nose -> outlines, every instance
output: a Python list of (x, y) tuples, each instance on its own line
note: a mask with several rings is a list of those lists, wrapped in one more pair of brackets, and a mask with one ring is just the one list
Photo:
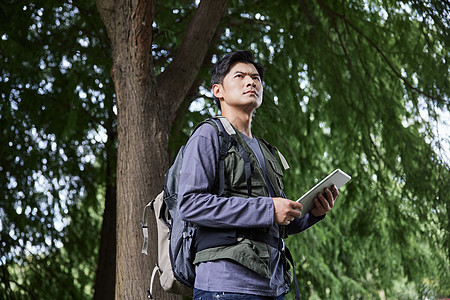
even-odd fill
[(252, 77), (247, 75), (246, 78), (247, 80), (246, 85), (247, 87), (251, 86), (254, 87), (256, 86), (256, 82)]

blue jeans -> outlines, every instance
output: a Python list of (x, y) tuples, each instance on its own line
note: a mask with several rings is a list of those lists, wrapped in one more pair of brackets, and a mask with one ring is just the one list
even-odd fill
[(276, 297), (262, 296), (246, 294), (233, 293), (223, 292), (215, 292), (205, 291), (194, 288), (193, 293), (193, 300), (285, 300), (284, 294)]

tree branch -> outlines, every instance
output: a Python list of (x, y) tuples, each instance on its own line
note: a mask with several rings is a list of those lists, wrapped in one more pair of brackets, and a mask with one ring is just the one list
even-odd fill
[(353, 70), (353, 67), (351, 59), (346, 48), (339, 30), (337, 25), (334, 19), (333, 21), (333, 25), (335, 29), (338, 36), (339, 42), (346, 58), (347, 60), (348, 65), (350, 70)]
[[(199, 87), (202, 85), (204, 80), (201, 78), (196, 78), (182, 102), (175, 113), (177, 121), (173, 123), (178, 123), (177, 128), (175, 128), (176, 132), (181, 132), (181, 128), (183, 124), (185, 118), (186, 112), (191, 103), (196, 99), (200, 97), (199, 91)], [(206, 54), (201, 67), (203, 69), (210, 69), (212, 66), (211, 60), (216, 50), (216, 47), (210, 47)], [(219, 42), (222, 35), (225, 31), (223, 27), (219, 27), (216, 31), (212, 39), (210, 44), (215, 45)], [(210, 82), (207, 82), (207, 87)], [(172, 134), (175, 132), (172, 130)]]
[(195, 80), (199, 70), (203, 62), (209, 46), (226, 6), (226, 0), (202, 0), (186, 31), (180, 46), (175, 55), (173, 60), (165, 70), (165, 71), (158, 76), (157, 80), (158, 94), (160, 95), (162, 104), (168, 112), (169, 123), (172, 123), (176, 112), (186, 96)]
[(329, 7), (321, 0), (317, 0), (320, 7), (333, 18), (340, 18), (361, 36), (379, 53), (382, 58), (387, 64), (389, 67), (399, 79), (401, 79), (408, 88), (417, 92), (428, 98), (433, 99), (437, 101), (442, 101), (442, 100), (426, 93), (415, 87), (406, 80), (401, 74), (394, 66), (387, 57), (377, 44), (365, 34), (355, 25), (347, 19), (345, 15), (338, 13), (334, 11)]
[(115, 5), (114, 0), (96, 0), (97, 9), (98, 9), (101, 18), (106, 27), (109, 38), (112, 39), (114, 30), (114, 18), (110, 16), (115, 14)]
[(298, 0), (298, 3), (300, 8), (306, 16), (309, 21), (310, 24), (314, 27), (319, 27), (318, 24), (320, 23), (317, 18), (316, 18), (312, 15), (310, 11), (306, 6), (306, 4), (304, 0)]
[[(108, 35), (105, 36), (99, 33), (100, 29), (93, 21), (94, 18), (92, 16), (96, 15), (99, 11), (93, 11), (89, 9), (83, 7), (78, 4), (80, 3), (73, 3), (73, 1), (68, 1), (65, 3), (72, 6), (72, 8), (77, 8), (80, 12), (82, 14), (90, 16), (86, 18), (85, 18), (87, 23), (92, 28), (89, 32), (89, 34), (93, 36), (98, 38), (99, 41), (101, 41), (99, 48), (102, 49), (102, 50), (106, 57), (110, 58), (110, 53), (109, 55), (108, 51), (110, 48), (110, 42), (108, 39)], [(87, 31), (79, 26), (78, 26), (79, 30), (84, 32)]]

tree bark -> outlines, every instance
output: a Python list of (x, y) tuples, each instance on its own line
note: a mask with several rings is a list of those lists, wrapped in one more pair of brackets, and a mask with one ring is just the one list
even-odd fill
[[(166, 161), (168, 140), (167, 125), (160, 121), (163, 114), (159, 107), (154, 75), (152, 71), (151, 43), (152, 37), (152, 25), (155, 6), (155, 1), (97, 1), (98, 9), (107, 29), (113, 52), (113, 66), (111, 71), (116, 94), (118, 117), (117, 200), (116, 245), (116, 271), (115, 286), (109, 287), (115, 290), (115, 299), (145, 299), (152, 267), (156, 262), (157, 257), (155, 245), (156, 231), (150, 230), (150, 238), (150, 257), (140, 254), (142, 235), (139, 224), (143, 207), (161, 188), (165, 165), (160, 163)], [(162, 299), (169, 299), (173, 297), (167, 295), (158, 297)]]
[[(152, 268), (157, 263), (157, 235), (154, 219), (150, 217), (149, 230), (149, 257), (140, 253), (143, 239), (140, 226), (140, 221), (145, 204), (157, 195), (161, 190), (168, 159), (168, 135), (173, 122), (173, 115), (193, 84), (225, 7), (226, 0), (202, 0), (187, 29), (181, 45), (172, 62), (160, 76), (158, 84), (154, 74), (151, 54), (152, 40), (152, 26), (155, 8), (155, 0), (97, 0), (97, 7), (108, 32), (113, 52), (112, 76), (116, 93), (118, 116), (117, 204), (117, 246), (115, 292), (115, 299), (145, 299)], [(174, 299), (175, 297), (163, 292), (155, 281), (154, 296), (158, 299)]]
[(98, 263), (94, 291), (94, 300), (105, 300), (114, 299), (115, 291), (114, 287), (115, 283), (116, 249), (116, 187), (115, 174), (117, 157), (116, 152), (116, 132), (114, 124), (113, 102), (112, 99), (107, 101), (109, 108), (109, 118), (105, 125), (108, 139), (105, 146), (106, 154), (106, 176), (105, 207), (103, 215)]

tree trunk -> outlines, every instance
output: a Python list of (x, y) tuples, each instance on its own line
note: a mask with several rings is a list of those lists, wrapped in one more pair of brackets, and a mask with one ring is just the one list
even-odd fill
[(115, 174), (117, 157), (116, 152), (116, 132), (114, 124), (113, 102), (111, 98), (107, 103), (109, 107), (109, 116), (108, 121), (105, 125), (108, 138), (106, 144), (106, 176), (105, 206), (102, 225), (98, 263), (94, 291), (94, 300), (105, 300), (114, 299), (115, 291), (114, 287), (115, 283), (116, 249), (116, 187)]
[[(118, 114), (117, 204), (116, 240), (117, 244), (115, 287), (111, 286), (115, 291), (115, 299), (145, 299), (151, 270), (157, 258), (155, 245), (156, 231), (150, 230), (149, 235), (150, 247), (149, 258), (141, 253), (142, 233), (139, 225), (143, 207), (161, 188), (165, 165), (160, 163), (166, 161), (168, 140), (167, 127), (163, 113), (159, 108), (154, 75), (152, 71), (151, 55), (152, 25), (155, 5), (154, 1), (97, 1), (98, 9), (107, 29), (113, 51), (113, 61), (112, 76), (115, 88)], [(166, 300), (172, 297), (158, 297)]]
[[(168, 128), (164, 117), (157, 113), (152, 115), (143, 112), (150, 111), (160, 111), (153, 105), (156, 101), (149, 101), (149, 96), (145, 97), (135, 89), (131, 88), (129, 93), (125, 92), (121, 95), (122, 100), (118, 101), (119, 105), (118, 126), (118, 171), (117, 182), (118, 190), (117, 213), (117, 255), (116, 278), (116, 299), (137, 299), (144, 298), (148, 287), (151, 270), (157, 261), (156, 230), (149, 230), (149, 253), (150, 259), (140, 252), (143, 239), (139, 224), (145, 204), (150, 200), (161, 190), (164, 172), (166, 168), (163, 162), (167, 162)], [(132, 86), (131, 80), (123, 79), (125, 86), (118, 86), (117, 90), (124, 89), (128, 86)], [(154, 219), (150, 218), (149, 228), (155, 228)], [(158, 299), (166, 299), (159, 296)]]
[[(161, 191), (168, 160), (168, 137), (173, 120), (173, 115), (187, 94), (195, 79), (206, 54), (209, 44), (225, 8), (226, 0), (215, 1), (211, 0), (201, 2), (186, 31), (185, 36), (173, 61), (161, 75), (161, 80), (154, 75), (151, 53), (152, 41), (152, 26), (155, 7), (155, 1), (135, 0), (97, 0), (97, 5), (102, 19), (106, 26), (113, 50), (113, 62), (112, 75), (116, 94), (118, 114), (117, 204), (117, 243), (115, 299), (145, 299), (151, 272), (157, 260), (157, 234), (154, 219), (150, 217), (149, 230), (149, 257), (140, 253), (143, 239), (140, 223), (144, 206)], [(161, 291), (159, 283), (155, 282), (154, 296), (158, 299), (174, 299), (175, 297)]]

